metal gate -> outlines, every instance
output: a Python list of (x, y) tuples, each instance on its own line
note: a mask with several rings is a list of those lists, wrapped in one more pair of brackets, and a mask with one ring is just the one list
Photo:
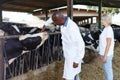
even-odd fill
[(6, 79), (21, 75), (29, 71), (30, 70), (35, 70), (39, 68), (47, 65), (57, 60), (59, 60), (63, 59), (63, 55), (61, 41), (61, 34), (59, 33), (53, 33), (55, 34), (50, 34), (49, 38), (45, 42), (39, 49), (33, 50), (22, 55), (18, 57), (17, 56), (17, 60), (16, 58), (13, 63), (9, 65), (7, 65), (5, 69), (6, 75), (5, 74)]

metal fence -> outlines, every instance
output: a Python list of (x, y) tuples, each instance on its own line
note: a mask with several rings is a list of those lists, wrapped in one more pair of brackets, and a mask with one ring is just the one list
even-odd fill
[(63, 55), (61, 41), (61, 37), (60, 33), (55, 34), (57, 33), (53, 34), (51, 34), (48, 39), (48, 40), (45, 41), (45, 42), (39, 49), (33, 50), (22, 55), (18, 57), (15, 60), (12, 64), (6, 66), (6, 71), (5, 69), (6, 75), (7, 80), (9, 78), (11, 78), (17, 76), (18, 76), (29, 71), (30, 70), (35, 70), (39, 68), (47, 65), (57, 60), (59, 60), (63, 59)]

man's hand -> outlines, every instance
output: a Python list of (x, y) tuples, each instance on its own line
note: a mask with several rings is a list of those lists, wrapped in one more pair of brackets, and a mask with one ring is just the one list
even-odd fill
[(42, 32), (44, 32), (45, 28), (45, 25), (44, 25), (41, 31)]
[(74, 62), (73, 63), (73, 68), (77, 68), (79, 64)]

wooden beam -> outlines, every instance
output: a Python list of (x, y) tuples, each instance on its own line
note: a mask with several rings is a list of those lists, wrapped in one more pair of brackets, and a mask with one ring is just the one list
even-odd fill
[[(102, 0), (103, 4), (103, 7), (109, 7), (116, 8), (120, 8), (120, 3), (119, 5), (120, 1), (120, 0), (108, 0), (110, 1), (106, 0)], [(90, 1), (86, 0), (79, 0), (79, 2), (74, 2), (74, 4), (88, 5), (91, 6), (98, 6), (98, 2), (99, 4), (100, 0), (88, 0)], [(112, 4), (111, 5), (111, 3), (112, 3)]]
[[(4, 70), (4, 63), (3, 50), (3, 40), (4, 39), (0, 40), (0, 80), (7, 80), (5, 79)], [(2, 7), (0, 5), (0, 26), (1, 28), (2, 18)], [(0, 29), (0, 35), (3, 36), (4, 36), (3, 30), (2, 32)]]
[(29, 5), (33, 6), (34, 5), (39, 7), (40, 6), (46, 7), (46, 6), (50, 7), (56, 4), (52, 4), (48, 2), (40, 1), (28, 0), (18, 0), (13, 2), (23, 4), (27, 5)]
[(32, 13), (33, 10), (24, 9), (20, 9), (16, 8), (17, 9), (13, 8), (5, 8), (4, 6), (3, 10), (5, 11), (9, 11), (18, 12), (28, 12)]
[[(5, 79), (4, 78), (4, 63), (3, 50), (3, 40), (4, 39), (0, 40), (0, 80), (7, 80)], [(0, 26), (1, 28), (2, 18), (2, 7), (0, 5)], [(0, 35), (3, 36), (4, 36), (4, 34), (0, 29)]]
[(48, 8), (43, 7), (42, 10), (34, 12), (32, 13), (35, 14), (40, 14), (38, 13), (43, 12), (47, 10), (53, 9), (57, 7), (64, 6), (63, 4), (61, 5), (50, 7), (46, 7)]
[(13, 1), (14, 0), (2, 0), (1, 2), (0, 0), (0, 5), (7, 3), (9, 3)]
[[(37, 13), (38, 12), (38, 13), (42, 11), (46, 11), (46, 10), (49, 10), (55, 8), (55, 7), (63, 6), (63, 4), (57, 5), (58, 6), (50, 4), (49, 6), (51, 6), (51, 7), (47, 7), (48, 5), (47, 5), (48, 3), (46, 3), (45, 4), (43, 2), (39, 2), (37, 4), (39, 3), (43, 5), (35, 5), (36, 2), (33, 2), (33, 5), (32, 2), (22, 2), (23, 0), (21, 1), (21, 0), (20, 1), (16, 1), (16, 2), (15, 1), (8, 4), (8, 5), (13, 5), (13, 6), (30, 7), (30, 8), (35, 8), (35, 9), (38, 9), (41, 8), (42, 9), (41, 11), (37, 11), (32, 13)], [(20, 11), (20, 12), (26, 12), (24, 10), (19, 9), (17, 11)], [(10, 12), (11, 10), (14, 10), (13, 8), (10, 9)], [(7, 8), (7, 11), (9, 11), (9, 8)], [(5, 4), (5, 7), (7, 4)], [(46, 4), (47, 6), (45, 6)], [(31, 12), (32, 12), (32, 9)], [(31, 3), (29, 4), (29, 3)], [(4, 5), (3, 6), (4, 7)], [(4, 8), (6, 10), (6, 9)], [(44, 5), (44, 6), (43, 6)], [(52, 5), (52, 6), (51, 5)], [(15, 11), (16, 11), (16, 10)], [(28, 10), (27, 11), (28, 11)]]
[(7, 80), (3, 78), (5, 77), (3, 76), (5, 76), (4, 73), (4, 63), (3, 50), (3, 40), (0, 40), (0, 80)]
[[(13, 0), (16, 2), (24, 2), (22, 1), (27, 2), (35, 2), (40, 3), (38, 2), (49, 4), (54, 4), (54, 2), (56, 1), (52, 0), (49, 2), (48, 1), (50, 0)], [(58, 2), (57, 0), (56, 2)]]
[(67, 12), (68, 18), (69, 16), (72, 20), (73, 18), (73, 0), (67, 0)]
[[(52, 5), (55, 4), (57, 5), (58, 4), (56, 3), (61, 4), (57, 2), (60, 2), (56, 0), (52, 1), (54, 0), (50, 0), (49, 3), (50, 4)], [(41, 2), (48, 3), (48, 1), (46, 0), (33, 0), (31, 1), (36, 1)]]
[(42, 8), (42, 6), (39, 6), (28, 4), (20, 2), (13, 2), (9, 4), (13, 5), (26, 7), (37, 8)]

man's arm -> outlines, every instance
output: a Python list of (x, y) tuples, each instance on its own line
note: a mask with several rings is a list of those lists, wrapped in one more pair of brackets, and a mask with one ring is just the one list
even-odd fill
[(73, 45), (76, 51), (75, 52), (76, 56), (75, 56), (73, 64), (73, 68), (77, 68), (80, 61), (81, 63), (85, 53), (85, 45), (79, 30), (77, 26), (78, 25), (73, 25), (73, 27), (72, 27), (70, 35), (71, 35), (71, 39), (73, 43)]
[(76, 68), (78, 67), (79, 63), (80, 61), (81, 63), (85, 53), (85, 45), (83, 41), (81, 39), (80, 41), (76, 41), (76, 55), (73, 63), (73, 67)]
[(45, 22), (45, 24), (43, 25), (42, 32), (46, 29), (44, 28), (48, 27), (52, 22), (53, 24), (53, 21), (51, 17)]
[(46, 26), (44, 24), (43, 27), (41, 31), (43, 32), (45, 30)]

